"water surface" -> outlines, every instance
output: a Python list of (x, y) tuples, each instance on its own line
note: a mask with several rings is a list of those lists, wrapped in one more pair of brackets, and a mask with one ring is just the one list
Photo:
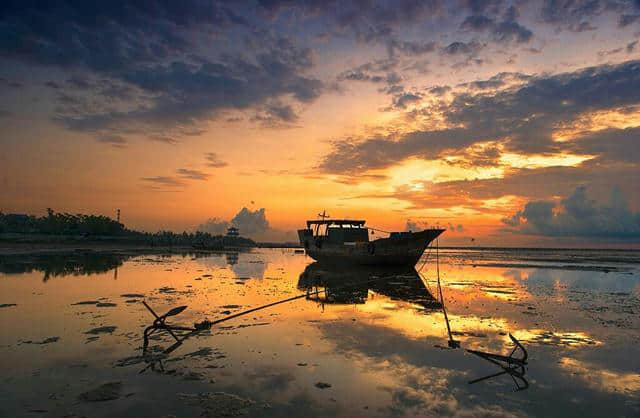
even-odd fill
[[(140, 255), (83, 252), (54, 256), (0, 256), (0, 416), (226, 416), (433, 416), (640, 416), (640, 253), (635, 251), (440, 250), (441, 290), (454, 344), (450, 342), (439, 293), (434, 252), (425, 255), (415, 270), (338, 269), (317, 264), (292, 250), (270, 249), (228, 254)], [(307, 297), (234, 319), (188, 339), (165, 356), (161, 353), (175, 342), (166, 334), (153, 335), (146, 356), (142, 355), (143, 331), (154, 319), (141, 302), (145, 300), (159, 314), (181, 304), (189, 307), (170, 322), (190, 326), (303, 293)], [(503, 370), (466, 349), (508, 355), (513, 348), (509, 332), (523, 344), (530, 356), (522, 380), (506, 374), (472, 384), (468, 382)]]

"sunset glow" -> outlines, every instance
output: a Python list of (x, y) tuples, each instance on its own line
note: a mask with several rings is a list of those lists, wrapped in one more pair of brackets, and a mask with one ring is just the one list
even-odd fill
[[(43, 214), (47, 206), (61, 212), (96, 213), (114, 217), (118, 208), (127, 227), (145, 230), (195, 231), (209, 219), (229, 220), (244, 207), (253, 212), (264, 207), (268, 228), (243, 232), (259, 240), (295, 241), (295, 230), (323, 209), (336, 217), (356, 216), (383, 230), (404, 230), (411, 219), (422, 224), (462, 225), (441, 238), (445, 245), (543, 245), (552, 240), (559, 246), (636, 246), (640, 237), (639, 155), (640, 57), (638, 6), (633, 1), (581, 7), (571, 1), (551, 12), (548, 2), (417, 2), (371, 2), (368, 6), (257, 1), (205, 5), (188, 2), (174, 8), (100, 7), (89, 12), (76, 5), (50, 7), (45, 11), (8, 7), (2, 16), (3, 43), (0, 104), (2, 212)], [(551, 201), (568, 219), (548, 227), (526, 210), (527, 205)], [(585, 220), (563, 202), (585, 196), (581, 203), (595, 217)], [(624, 211), (624, 237), (615, 228), (616, 219), (607, 218), (611, 204)], [(70, 22), (68, 37), (44, 30), (60, 21)], [(596, 233), (588, 229), (593, 224), (606, 225)]]

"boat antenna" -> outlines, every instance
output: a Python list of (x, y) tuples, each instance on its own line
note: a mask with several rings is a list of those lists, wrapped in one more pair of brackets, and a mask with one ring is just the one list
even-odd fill
[[(323, 210), (322, 214), (318, 214), (318, 217), (322, 219), (323, 222), (326, 218), (330, 218), (330, 216), (326, 214), (326, 210)], [(316, 230), (315, 234), (316, 236), (319, 234), (320, 224), (317, 224), (316, 226)]]

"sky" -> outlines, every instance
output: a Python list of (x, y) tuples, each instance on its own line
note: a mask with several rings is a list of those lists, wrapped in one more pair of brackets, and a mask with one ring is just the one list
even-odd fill
[(0, 15), (0, 212), (44, 214), (48, 207), (60, 212), (114, 215), (119, 208), (123, 224), (141, 230), (218, 230), (233, 222), (256, 239), (295, 240), (295, 230), (324, 210), (335, 218), (356, 217), (381, 230), (420, 229), (436, 225), (448, 228), (441, 241), (447, 245), (640, 247), (640, 0), (452, 0), (402, 1), (344, 0), (180, 1), (2, 1)]

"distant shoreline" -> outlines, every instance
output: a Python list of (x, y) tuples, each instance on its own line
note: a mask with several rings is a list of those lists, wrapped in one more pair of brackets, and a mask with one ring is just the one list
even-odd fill
[(55, 254), (61, 254), (79, 252), (98, 252), (109, 253), (124, 252), (129, 253), (133, 252), (142, 254), (157, 253), (208, 253), (230, 251), (227, 249), (200, 249), (189, 246), (165, 246), (128, 243), (70, 242), (46, 243), (30, 243), (4, 242), (0, 241), (0, 256), (7, 255)]
[[(217, 248), (200, 247), (188, 245), (153, 245), (148, 243), (130, 242), (123, 240), (87, 239), (69, 239), (65, 237), (56, 237), (48, 242), (34, 241), (0, 240), (0, 255), (43, 254), (60, 254), (87, 251), (88, 252), (125, 252), (129, 253), (134, 252), (143, 254), (156, 253), (209, 253), (239, 251), (245, 251), (257, 248), (301, 248), (301, 246), (291, 242), (283, 243), (257, 243), (253, 246), (232, 246)], [(628, 248), (553, 248), (527, 247), (475, 247), (441, 246), (440, 250), (465, 250), (488, 251), (551, 251), (555, 252), (570, 251), (608, 251), (631, 252), (640, 251), (640, 249)]]

